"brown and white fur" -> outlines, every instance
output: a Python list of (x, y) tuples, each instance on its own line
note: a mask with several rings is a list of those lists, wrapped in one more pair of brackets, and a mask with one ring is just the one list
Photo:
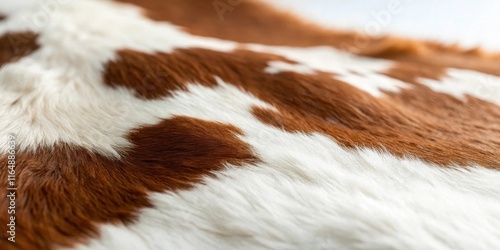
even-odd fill
[[(50, 0), (15, 7), (4, 1), (0, 32), (0, 223), (1, 229), (0, 249), (243, 249), (500, 249), (500, 65), (498, 56), (486, 52), (394, 37), (369, 38), (355, 33), (331, 31), (309, 24), (257, 1), (238, 1), (237, 9), (227, 12), (221, 22), (212, 1), (192, 0), (156, 0), (86, 1)], [(9, 214), (8, 166), (10, 141), (15, 145), (15, 214)], [(8, 233), (11, 216), (15, 216), (15, 237)]]

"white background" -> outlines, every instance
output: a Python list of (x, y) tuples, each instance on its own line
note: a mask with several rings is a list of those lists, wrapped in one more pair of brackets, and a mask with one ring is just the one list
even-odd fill
[[(266, 0), (282, 9), (291, 11), (309, 20), (313, 20), (327, 26), (339, 29), (354, 29), (364, 32), (367, 26), (373, 29), (373, 22), (380, 24), (380, 34), (394, 34), (402, 36), (418, 38), (443, 42), (448, 44), (457, 43), (467, 48), (480, 46), (486, 49), (500, 52), (500, 0), (455, 0), (451, 1), (441, 0), (320, 0)], [(391, 14), (390, 22), (383, 22), (377, 21), (377, 14), (388, 10), (387, 6), (392, 2), (399, 3), (400, 11), (396, 14)]]

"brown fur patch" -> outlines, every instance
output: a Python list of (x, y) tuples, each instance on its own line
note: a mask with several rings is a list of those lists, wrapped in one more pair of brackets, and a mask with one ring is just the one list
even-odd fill
[[(464, 49), (459, 46), (444, 45), (434, 42), (421, 41), (390, 36), (380, 37), (369, 37), (363, 34), (354, 32), (342, 32), (323, 28), (317, 25), (301, 20), (294, 16), (271, 7), (263, 1), (249, 0), (245, 1), (207, 0), (116, 0), (120, 2), (130, 3), (142, 7), (147, 11), (146, 15), (155, 20), (162, 21), (167, 21), (185, 28), (189, 32), (193, 34), (246, 43), (256, 43), (272, 45), (303, 46), (313, 46), (328, 45), (354, 53), (373, 57), (388, 58), (405, 62), (415, 62), (427, 64), (437, 67), (454, 67), (475, 70), (500, 76), (500, 55), (486, 53), (480, 49)], [(220, 2), (227, 3), (231, 8), (225, 12), (221, 21), (213, 2)], [(233, 7), (229, 2), (237, 2)]]
[[(16, 156), (17, 187), (16, 222), (16, 243), (11, 243), (6, 240), (6, 233), (2, 232), (2, 249), (48, 249), (56, 245), (69, 246), (89, 236), (96, 236), (98, 223), (126, 223), (133, 221), (139, 208), (152, 206), (146, 192), (184, 189), (189, 188), (211, 172), (222, 168), (224, 163), (239, 164), (255, 160), (248, 146), (235, 136), (242, 132), (235, 127), (188, 117), (174, 117), (158, 124), (133, 131), (129, 137), (136, 147), (131, 148), (122, 161), (109, 159), (82, 148), (65, 145), (58, 145), (51, 149), (40, 149), (35, 153), (27, 153), (19, 152)], [(0, 166), (0, 175), (2, 187), (6, 187), (6, 163)], [(0, 224), (4, 225), (8, 224), (6, 213), (0, 213)], [(4, 198), (0, 200), (0, 207), (7, 208), (8, 201)], [(0, 195), (6, 198), (6, 189), (1, 188)], [(0, 162), (7, 163), (7, 156), (2, 156)]]
[[(251, 93), (257, 97), (277, 107), (280, 113), (257, 109), (254, 112), (263, 122), (293, 131), (320, 132), (331, 136), (346, 146), (364, 146), (387, 150), (396, 155), (410, 154), (431, 162), (447, 165), (455, 163), (460, 164), (477, 163), (487, 167), (500, 168), (500, 162), (496, 156), (500, 155), (498, 125), (486, 122), (497, 119), (498, 107), (490, 103), (475, 98), (474, 111), (461, 101), (447, 95), (431, 91), (416, 81), (418, 77), (438, 78), (443, 74), (442, 70), (419, 66), (414, 63), (401, 63), (387, 74), (413, 84), (413, 88), (398, 93), (387, 93), (387, 98), (376, 98), (350, 85), (334, 79), (334, 75), (323, 73), (312, 75), (304, 75), (288, 72), (273, 75), (264, 73), (268, 61), (276, 60), (277, 56), (246, 51), (238, 51), (231, 53), (224, 53), (201, 49), (185, 49), (175, 51), (171, 54), (147, 54), (126, 50), (119, 52), (118, 61), (108, 63), (105, 76), (106, 82), (112, 86), (123, 85), (136, 90), (142, 98), (157, 98), (174, 90), (184, 89), (186, 83), (192, 82), (215, 87), (214, 75)], [(154, 81), (153, 88), (149, 89), (140, 84), (146, 76), (140, 74), (154, 67), (158, 67), (156, 74), (165, 76)], [(487, 118), (473, 121), (473, 111), (477, 114), (488, 113)]]
[[(451, 121), (455, 124), (466, 123), (483, 123), (492, 129), (488, 132), (495, 132), (500, 127), (496, 125), (500, 119), (500, 108), (472, 96), (467, 96), (467, 101), (466, 103), (451, 96), (434, 92), (434, 91), (423, 85), (419, 84), (418, 79), (423, 78), (437, 80), (446, 75), (445, 69), (422, 64), (412, 63), (398, 63), (396, 66), (384, 73), (393, 78), (409, 83), (413, 84), (412, 90), (404, 90), (397, 94), (391, 93), (386, 93), (403, 105), (418, 109), (422, 113), (434, 113), (436, 118)], [(479, 84), (471, 82), (470, 84)]]
[(384, 37), (361, 50), (358, 54), (366, 56), (389, 59), (404, 62), (411, 62), (425, 67), (438, 69), (449, 67), (474, 70), (495, 75), (500, 75), (500, 55), (488, 54), (477, 48), (468, 50), (463, 49), (458, 46), (447, 46), (432, 42), (425, 42), (407, 39), (392, 37)]
[(28, 55), (39, 48), (39, 45), (35, 42), (38, 36), (34, 33), (28, 32), (23, 32), (21, 33), (8, 33), (0, 37), (0, 67), (7, 63), (14, 62), (18, 60), (23, 57)]
[[(218, 75), (224, 76), (224, 79), (236, 84), (245, 81), (250, 83), (247, 87), (258, 89), (259, 85), (253, 85), (256, 81), (264, 75), (262, 69), (265, 68), (269, 60), (279, 60), (291, 62), (279, 56), (242, 50), (232, 53), (221, 53), (209, 50), (201, 49), (182, 49), (174, 51), (170, 54), (158, 53), (154, 55), (150, 55), (131, 50), (123, 50), (118, 52), (117, 60), (109, 62), (106, 66), (104, 77), (105, 83), (113, 87), (118, 86), (124, 86), (134, 90), (138, 96), (149, 99), (163, 97), (175, 90), (185, 89), (187, 82), (193, 82), (208, 86), (215, 86), (216, 82), (213, 76)], [(257, 74), (253, 74), (259, 70)]]
[(392, 78), (400, 80), (404, 82), (414, 84), (418, 84), (418, 78), (424, 78), (436, 80), (440, 80), (446, 73), (446, 68), (441, 67), (437, 67), (429, 65), (416, 63), (397, 63), (396, 66), (383, 73)]

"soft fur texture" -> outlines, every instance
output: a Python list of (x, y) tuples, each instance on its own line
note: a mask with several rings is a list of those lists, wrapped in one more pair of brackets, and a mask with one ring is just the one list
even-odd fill
[(7, 189), (8, 135), (16, 136), (16, 242), (8, 241), (9, 235), (2, 230), (1, 249), (337, 249), (498, 249), (500, 245), (500, 71), (498, 56), (433, 43), (394, 38), (360, 38), (359, 34), (335, 32), (310, 25), (255, 1), (229, 1), (233, 8), (221, 22), (211, 1), (191, 0), (104, 1), (98, 0), (76, 1), (50, 0), (0, 4), (0, 10), (5, 17), (0, 23), (0, 145), (1, 225), (9, 223)]

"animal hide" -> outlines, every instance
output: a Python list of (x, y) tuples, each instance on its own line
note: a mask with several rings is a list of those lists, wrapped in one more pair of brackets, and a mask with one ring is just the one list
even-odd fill
[(84, 250), (97, 249), (395, 249), (500, 249), (500, 56), (480, 50), (389, 36), (371, 38), (361, 33), (336, 31), (313, 25), (258, 1), (148, 0), (88, 1), (50, 0), (29, 2), (2, 1), (0, 28), (0, 197), (0, 250), (72, 249)]

